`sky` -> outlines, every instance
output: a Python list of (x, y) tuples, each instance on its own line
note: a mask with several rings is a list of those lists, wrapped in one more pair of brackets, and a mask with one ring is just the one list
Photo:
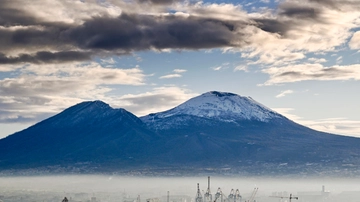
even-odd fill
[(21, 130), (58, 113), (74, 104), (91, 100), (101, 100), (116, 108), (124, 108), (138, 116), (170, 109), (193, 97), (209, 91), (224, 91), (250, 97), (296, 122), (317, 130), (343, 135), (360, 137), (360, 0), (264, 0), (254, 1), (212, 0), (208, 1), (184, 0), (0, 0), (0, 138)]

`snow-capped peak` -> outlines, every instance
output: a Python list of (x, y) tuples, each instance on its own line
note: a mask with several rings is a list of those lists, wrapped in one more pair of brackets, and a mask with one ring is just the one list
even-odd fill
[(250, 97), (246, 97), (240, 96), (236, 94), (226, 92), (210, 91), (199, 96), (195, 97), (172, 109), (160, 113), (148, 115), (151, 116), (156, 116), (156, 118), (164, 118), (179, 115), (189, 115), (206, 118), (209, 118), (226, 121), (245, 120), (251, 120), (266, 121), (272, 118), (278, 118), (283, 116), (262, 105), (254, 100)]

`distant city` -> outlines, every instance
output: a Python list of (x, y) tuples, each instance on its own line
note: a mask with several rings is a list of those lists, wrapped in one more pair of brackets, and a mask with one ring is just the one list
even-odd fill
[(192, 187), (193, 193), (184, 194), (181, 190), (179, 193), (167, 191), (163, 193), (150, 192), (147, 190), (138, 190), (138, 194), (134, 193), (130, 194), (125, 190), (117, 192), (98, 191), (90, 192), (81, 191), (79, 192), (76, 191), (72, 192), (57, 190), (57, 191), (31, 190), (17, 190), (1, 187), (0, 196), (0, 202), (288, 202), (292, 201), (305, 202), (358, 202), (360, 195), (360, 189), (357, 191), (348, 191), (346, 190), (334, 193), (326, 189), (325, 185), (311, 191), (302, 191), (300, 190), (291, 192), (286, 190), (286, 186), (283, 190), (272, 191), (272, 192), (265, 191), (260, 187), (256, 187), (245, 190), (240, 190), (235, 187), (230, 189), (224, 189), (211, 184), (209, 176), (208, 182), (200, 186), (199, 182)]

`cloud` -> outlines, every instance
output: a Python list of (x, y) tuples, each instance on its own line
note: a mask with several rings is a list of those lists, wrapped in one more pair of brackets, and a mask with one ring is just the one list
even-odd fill
[(194, 93), (193, 93), (187, 89), (177, 87), (173, 86), (174, 87), (163, 87), (155, 88), (148, 92), (139, 94), (129, 94), (122, 96), (117, 100), (119, 100), (115, 106), (121, 107), (126, 109), (139, 116), (147, 115), (148, 114), (167, 110), (176, 106), (195, 96), (199, 95)]
[(185, 69), (174, 69), (173, 72), (178, 73), (183, 73), (188, 71)]
[[(2, 49), (1, 59), (3, 63), (58, 63), (63, 61), (88, 60), (93, 57), (110, 57), (114, 55), (132, 54), (137, 51), (193, 50), (219, 48), (242, 53), (242, 57), (254, 60), (254, 64), (265, 64), (282, 65), (291, 63), (305, 58), (307, 53), (334, 51), (346, 42), (352, 34), (352, 29), (359, 27), (360, 10), (357, 1), (318, 0), (292, 1), (282, 1), (274, 11), (267, 10), (249, 13), (243, 10), (241, 5), (208, 3), (172, 0), (98, 1), (44, 1), (36, 0), (29, 2), (17, 0), (4, 0), (0, 6), (0, 45)], [(354, 44), (355, 38), (349, 45)], [(21, 3), (22, 7), (17, 6)]]
[(360, 10), (360, 6), (358, 1), (356, 0), (309, 0), (309, 2), (314, 2), (318, 4), (319, 5), (323, 5), (328, 7), (332, 9), (345, 10), (352, 11), (356, 11)]
[(322, 81), (337, 80), (360, 80), (360, 66), (359, 64), (344, 66), (337, 65), (329, 67), (325, 67), (321, 64), (314, 64), (304, 63), (306, 64), (292, 65), (280, 67), (274, 67), (262, 70), (262, 72), (269, 74), (270, 78), (269, 80), (265, 82), (265, 85), (270, 85), (287, 83), (304, 81), (309, 80), (318, 80)]
[(173, 72), (177, 74), (170, 74), (159, 77), (161, 79), (166, 79), (175, 78), (179, 78), (183, 76), (180, 74), (188, 71), (184, 69), (174, 69)]
[(293, 114), (293, 111), (296, 109), (290, 108), (275, 108), (272, 110), (276, 111), (290, 119), (298, 123), (313, 129), (316, 130), (329, 133), (341, 135), (350, 136), (360, 137), (360, 121), (347, 119), (348, 118), (332, 118), (324, 119), (312, 120), (308, 120)]
[(180, 74), (168, 74), (170, 75), (165, 75), (158, 78), (162, 79), (166, 79), (175, 78), (179, 78), (183, 76)]
[(61, 62), (61, 57), (65, 60), (72, 60), (75, 58), (82, 60), (90, 59), (93, 55), (119, 55), (128, 54), (135, 51), (151, 50), (182, 49), (194, 50), (233, 46), (237, 46), (237, 42), (236, 38), (240, 36), (235, 29), (238, 23), (237, 21), (227, 21), (220, 19), (206, 18), (202, 18), (194, 16), (184, 16), (175, 14), (159, 15), (134, 14), (122, 12), (122, 14), (116, 17), (110, 16), (99, 16), (84, 20), (82, 24), (78, 25), (53, 22), (49, 22), (43, 25), (8, 27), (2, 27), (0, 30), (0, 43), (3, 52), (1, 58), (3, 63), (12, 63), (27, 62), (31, 63), (50, 62), (54, 60)]
[(220, 70), (229, 68), (230, 63), (226, 62), (228, 63), (224, 63), (219, 66), (211, 68), (215, 71), (219, 71)]
[(238, 65), (240, 66), (236, 66), (234, 69), (234, 71), (241, 71), (248, 72), (248, 67), (243, 65)]
[(148, 3), (158, 5), (166, 5), (174, 3), (179, 1), (181, 0), (137, 0), (141, 3)]
[(27, 63), (33, 63), (37, 64), (48, 63), (59, 63), (77, 61), (83, 61), (90, 60), (91, 58), (91, 53), (84, 52), (70, 51), (58, 52), (54, 52), (40, 51), (42, 52), (37, 52), (34, 54), (21, 54), (15, 57), (7, 56), (4, 54), (0, 53), (0, 64), (6, 64)]
[(228, 22), (210, 18), (186, 17), (174, 15), (159, 16), (145, 15), (138, 15), (122, 13), (119, 17), (115, 18), (100, 17), (89, 20), (80, 26), (67, 30), (66, 34), (67, 38), (79, 47), (88, 50), (119, 50), (128, 51), (149, 50), (153, 48), (158, 50), (165, 49), (197, 49), (221, 47), (233, 46), (237, 35), (234, 25), (237, 22)]
[(352, 49), (360, 49), (360, 31), (358, 31), (354, 33), (350, 41), (349, 42), (349, 47)]
[(359, 124), (360, 126), (360, 121), (352, 120), (345, 118), (331, 118), (327, 119), (323, 119), (304, 122), (307, 126), (316, 130), (317, 130), (330, 133), (342, 135), (359, 137), (360, 139), (360, 129)]
[(310, 58), (307, 60), (313, 63), (324, 63), (328, 61), (324, 58)]
[(13, 122), (34, 122), (42, 119), (60, 111), (60, 110), (85, 100), (95, 100), (93, 99), (105, 100), (109, 97), (107, 93), (112, 92), (113, 86), (120, 85), (144, 85), (145, 74), (138, 68), (127, 69), (109, 68), (105, 68), (94, 62), (84, 63), (78, 63), (59, 65), (39, 65), (33, 64), (22, 67), (18, 70), (21, 75), (11, 78), (5, 78), (0, 81), (0, 122), (4, 123)]
[(293, 114), (294, 113), (290, 113), (295, 110), (292, 108), (274, 108), (271, 110), (273, 110), (283, 115), (289, 119), (291, 120), (300, 123), (297, 121), (301, 120), (301, 117), (298, 116)]
[(279, 94), (274, 97), (279, 98), (286, 96), (287, 94), (291, 94), (294, 92), (291, 90), (286, 90), (284, 91), (283, 91)]
[[(281, 2), (275, 12), (270, 12), (249, 14), (249, 17), (253, 20), (256, 26), (250, 33), (247, 39), (248, 46), (241, 49), (242, 53), (242, 57), (253, 60), (254, 64), (277, 65), (287, 65), (292, 64), (305, 58), (307, 53), (313, 53), (337, 51), (342, 48), (343, 44), (346, 44), (349, 38), (352, 34), (352, 29), (358, 28), (360, 24), (358, 20), (360, 16), (360, 11), (343, 5), (350, 5), (349, 1), (342, 4), (338, 8), (327, 6), (329, 1), (313, 1), (285, 1)], [(249, 29), (252, 27), (246, 27)], [(256, 29), (257, 27), (261, 30)]]

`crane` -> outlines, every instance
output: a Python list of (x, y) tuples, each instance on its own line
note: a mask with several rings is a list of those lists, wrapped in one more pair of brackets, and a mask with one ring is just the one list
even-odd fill
[(234, 189), (231, 189), (230, 193), (228, 197), (229, 201), (230, 201), (230, 200), (235, 198), (235, 193)]
[(208, 187), (206, 193), (204, 195), (204, 202), (212, 202), (212, 197), (210, 189), (210, 176), (208, 176)]
[(215, 197), (214, 202), (216, 202), (219, 197), (221, 199), (220, 202), (223, 202), (223, 195), (221, 190), (220, 187), (219, 187), (216, 194), (215, 193)]
[(239, 189), (236, 189), (235, 193), (234, 202), (241, 202), (242, 196), (240, 194)]
[(256, 194), (258, 190), (258, 189), (259, 188), (255, 187), (252, 193), (252, 195), (251, 195), (249, 200), (247, 201), (250, 202), (254, 202), (254, 199)]
[(199, 184), (198, 182), (197, 184), (197, 192), (195, 202), (203, 202), (203, 199), (200, 191)]
[(270, 196), (273, 197), (284, 199), (285, 197), (285, 199), (289, 199), (289, 202), (291, 202), (292, 199), (294, 199), (298, 200), (298, 197), (291, 196), (293, 195), (291, 193), (289, 197), (277, 196)]

